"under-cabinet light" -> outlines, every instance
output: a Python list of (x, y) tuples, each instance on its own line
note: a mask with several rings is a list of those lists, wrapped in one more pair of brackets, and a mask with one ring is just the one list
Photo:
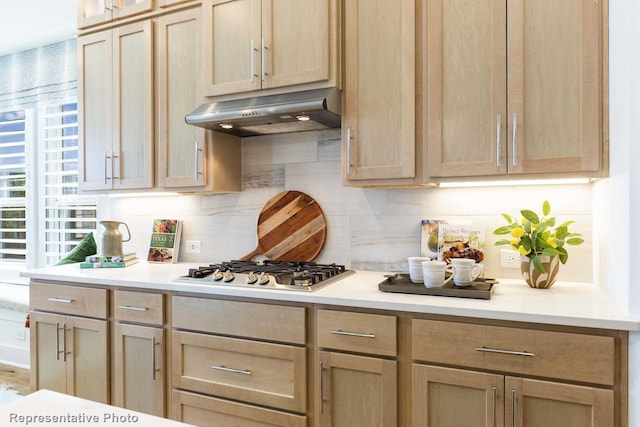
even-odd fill
[(306, 115), (300, 115), (296, 116), (297, 120), (302, 121), (308, 121), (310, 120), (310, 116)]
[(591, 182), (591, 179), (587, 178), (569, 178), (565, 179), (550, 179), (528, 180), (517, 180), (495, 181), (480, 181), (442, 182), (437, 185), (442, 188), (465, 187), (480, 187), (503, 186), (514, 186), (537, 185), (550, 185), (573, 184), (585, 184)]
[(221, 123), (219, 126), (224, 129), (232, 129), (233, 127), (233, 125), (228, 123)]
[(138, 192), (136, 193), (109, 193), (106, 195), (110, 198), (128, 198), (149, 197), (157, 197), (176, 196), (181, 195), (181, 193), (171, 192)]

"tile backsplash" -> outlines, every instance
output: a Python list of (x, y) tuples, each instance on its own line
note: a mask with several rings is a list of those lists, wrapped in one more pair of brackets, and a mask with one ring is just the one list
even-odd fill
[[(575, 220), (572, 230), (583, 234), (586, 244), (570, 248), (569, 262), (561, 269), (559, 281), (593, 282), (592, 255), (592, 189), (590, 184), (570, 185), (468, 188), (432, 188), (382, 189), (343, 187), (341, 181), (340, 130), (323, 131), (255, 137), (242, 139), (243, 190), (239, 193), (212, 195), (189, 195), (138, 198), (102, 198), (98, 212), (99, 219), (115, 219), (127, 222), (132, 232), (132, 240), (124, 246), (144, 257), (149, 242), (152, 219), (156, 217), (176, 217), (184, 220), (180, 261), (197, 262), (222, 261), (243, 256), (256, 248), (256, 219), (265, 202), (272, 196), (283, 190), (303, 191), (317, 200), (324, 212), (328, 226), (327, 241), (317, 261), (343, 263), (354, 269), (408, 272), (407, 257), (420, 254), (421, 219), (444, 219), (451, 223), (475, 224), (485, 226), (486, 258), (485, 275), (493, 277), (521, 277), (518, 269), (504, 269), (500, 267), (500, 247), (493, 244), (499, 239), (491, 231), (503, 224), (502, 211), (516, 216), (524, 208), (539, 211), (543, 201), (548, 200), (558, 221)], [(201, 240), (201, 254), (185, 254), (184, 247), (185, 240)]]

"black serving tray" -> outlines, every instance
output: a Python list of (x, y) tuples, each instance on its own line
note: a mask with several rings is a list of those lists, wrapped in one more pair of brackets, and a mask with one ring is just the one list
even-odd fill
[(477, 278), (470, 286), (464, 287), (457, 287), (452, 281), (439, 288), (427, 288), (421, 283), (413, 283), (408, 274), (399, 274), (386, 276), (386, 280), (380, 282), (378, 286), (380, 291), (386, 292), (429, 295), (481, 299), (490, 299), (494, 289), (494, 285), (498, 283), (496, 280), (487, 278)]

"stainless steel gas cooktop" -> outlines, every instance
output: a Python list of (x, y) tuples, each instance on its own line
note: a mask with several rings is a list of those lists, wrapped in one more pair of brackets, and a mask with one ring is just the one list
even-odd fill
[(302, 291), (313, 291), (332, 283), (353, 273), (355, 271), (346, 269), (344, 265), (330, 264), (320, 264), (313, 262), (275, 261), (267, 260), (259, 262), (235, 260), (189, 269), (188, 274), (173, 280), (176, 282), (206, 284), (226, 286)]

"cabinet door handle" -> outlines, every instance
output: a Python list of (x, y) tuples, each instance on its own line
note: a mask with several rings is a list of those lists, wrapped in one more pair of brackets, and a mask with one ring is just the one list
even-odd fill
[(60, 360), (60, 358), (59, 356), (61, 352), (60, 351), (60, 338), (59, 340), (60, 327), (59, 322), (56, 322), (56, 360)]
[[(114, 171), (114, 162), (121, 156), (112, 153), (111, 160), (111, 177), (112, 181), (116, 179), (120, 179), (120, 177), (119, 176), (115, 176)], [(120, 167), (118, 167), (119, 172), (120, 171)]]
[(268, 47), (266, 46), (264, 37), (262, 37), (261, 42), (261, 65), (262, 81), (266, 80), (267, 73), (265, 69), (265, 54)]
[(534, 355), (536, 354), (525, 351), (519, 351), (505, 350), (489, 348), (483, 346), (481, 347), (476, 347), (475, 350), (477, 351), (495, 353), (504, 354), (515, 355), (532, 357), (536, 356)]
[(107, 150), (105, 150), (104, 157), (104, 184), (106, 185), (108, 180), (112, 179), (108, 175), (108, 163), (111, 158), (109, 155)]
[(125, 310), (138, 311), (140, 311), (144, 312), (148, 311), (148, 308), (144, 307), (129, 306), (123, 305), (119, 305), (118, 308)]
[(324, 364), (321, 360), (320, 363), (320, 393), (321, 409), (321, 413), (323, 413), (324, 407)]
[(250, 59), (250, 66), (251, 82), (254, 83), (256, 79), (255, 66), (255, 50), (256, 52), (254, 40), (251, 40), (250, 47), (251, 54)]
[(517, 166), (517, 153), (518, 149), (517, 138), (517, 113), (513, 113), (513, 139), (512, 144), (513, 148), (512, 157), (512, 164), (513, 166)]
[(516, 427), (517, 416), (516, 415), (517, 405), (516, 403), (517, 393), (515, 389), (512, 389), (512, 427)]
[(199, 152), (201, 152), (204, 150), (199, 148), (199, 145), (197, 140), (195, 141), (194, 158), (194, 163), (195, 161), (194, 168), (194, 178), (197, 182), (199, 175), (203, 174), (199, 171), (198, 165), (200, 163), (198, 162), (199, 158)]
[(350, 128), (347, 128), (347, 139), (346, 143), (347, 145), (346, 149), (347, 153), (347, 174), (350, 174), (351, 172), (352, 165), (351, 160), (351, 132)]
[(250, 370), (229, 368), (222, 365), (211, 365), (211, 368), (215, 370), (225, 371), (226, 372), (237, 373), (245, 375), (252, 375), (252, 373)]
[(496, 124), (496, 166), (501, 166), (501, 115), (499, 114), (497, 115)]
[(375, 334), (371, 333), (361, 333), (353, 332), (338, 330), (330, 330), (331, 334), (349, 336), (357, 337), (370, 338), (375, 338), (376, 336)]
[(497, 427), (497, 387), (494, 386), (493, 389), (493, 423), (494, 427)]
[(63, 361), (66, 362), (67, 360), (67, 341), (66, 337), (67, 333), (66, 327), (66, 323), (63, 323), (62, 327), (63, 333)]
[(72, 299), (68, 299), (60, 298), (50, 297), (49, 296), (48, 301), (55, 302), (68, 303), (72, 303), (75, 301)]
[(156, 379), (156, 372), (160, 371), (160, 369), (157, 369), (156, 366), (155, 347), (160, 343), (157, 343), (155, 337), (152, 337), (151, 355), (152, 359), (152, 378), (154, 382)]

